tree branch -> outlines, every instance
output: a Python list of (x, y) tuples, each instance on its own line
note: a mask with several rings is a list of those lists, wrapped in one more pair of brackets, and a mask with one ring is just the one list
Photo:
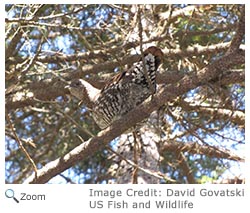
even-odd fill
[(245, 6), (243, 6), (240, 8), (241, 14), (241, 16), (240, 16), (237, 28), (236, 33), (232, 40), (229, 48), (227, 52), (228, 54), (238, 50), (241, 44), (243, 39), (244, 39), (245, 33)]
[(186, 111), (195, 111), (201, 114), (202, 116), (207, 115), (211, 117), (212, 116), (216, 119), (221, 119), (226, 121), (230, 120), (231, 122), (236, 124), (240, 126), (244, 126), (245, 124), (245, 114), (243, 111), (232, 109), (228, 109), (221, 106), (214, 107), (208, 106), (210, 105), (203, 104), (198, 101), (193, 103), (191, 103), (184, 101), (180, 101), (179, 103), (182, 108)]
[(178, 149), (174, 152), (179, 162), (178, 163), (180, 166), (184, 174), (187, 178), (188, 183), (191, 184), (195, 184), (196, 182), (193, 174), (192, 171), (189, 166), (184, 154), (183, 153), (181, 149)]
[[(64, 89), (66, 83), (62, 81), (58, 78), (53, 78), (55, 79), (45, 81), (35, 82), (30, 83), (32, 84), (27, 85), (27, 89), (29, 89), (29, 92), (33, 93), (33, 97), (28, 97), (24, 92), (21, 99), (15, 98), (16, 94), (8, 95), (8, 92), (6, 95), (6, 111), (13, 110), (19, 108), (23, 108), (28, 106), (32, 106), (39, 102), (37, 100), (48, 101), (53, 100), (60, 96), (64, 96), (68, 94), (68, 90)], [(219, 80), (219, 85), (225, 85), (244, 82), (245, 78), (245, 72), (233, 71), (226, 71), (222, 76), (213, 79), (213, 82)], [(156, 78), (157, 84), (175, 84), (186, 75), (177, 71), (165, 71), (158, 74)], [(98, 80), (94, 78), (91, 78), (86, 81), (92, 84), (95, 88), (101, 89), (109, 79)]]
[(221, 148), (211, 146), (207, 146), (201, 145), (195, 142), (178, 142), (172, 141), (167, 143), (166, 143), (161, 147), (160, 152), (161, 153), (165, 152), (165, 151), (169, 152), (173, 152), (173, 153), (178, 152), (181, 150), (183, 152), (187, 152), (191, 154), (200, 154), (205, 155), (209, 157), (221, 158), (236, 161), (243, 162), (246, 160), (245, 159), (234, 154), (229, 152), (228, 150), (225, 150)]

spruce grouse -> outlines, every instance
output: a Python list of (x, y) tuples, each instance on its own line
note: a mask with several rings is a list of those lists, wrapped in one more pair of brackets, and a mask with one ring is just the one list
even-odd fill
[(69, 86), (67, 86), (71, 94), (81, 100), (83, 100), (87, 107), (91, 109), (93, 114), (94, 119), (100, 128), (103, 129), (110, 125), (113, 121), (117, 120), (131, 110), (140, 104), (156, 91), (156, 80), (157, 70), (160, 64), (163, 57), (163, 52), (159, 48), (152, 46), (145, 50), (143, 54), (144, 60), (142, 58), (137, 62), (133, 64), (131, 68), (114, 76), (109, 83), (106, 84), (102, 90), (97, 89), (90, 84), (86, 81), (82, 79), (77, 79), (73, 80)]

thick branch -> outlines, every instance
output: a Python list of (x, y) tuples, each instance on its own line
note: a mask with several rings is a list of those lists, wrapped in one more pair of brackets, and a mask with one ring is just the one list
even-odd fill
[[(41, 56), (37, 57), (37, 62), (48, 63), (57, 63), (61, 62), (63, 63), (68, 62), (85, 60), (94, 59), (106, 59), (106, 62), (91, 65), (91, 64), (85, 66), (78, 70), (74, 70), (74, 72), (68, 72), (62, 75), (63, 78), (67, 80), (71, 80), (74, 78), (82, 78), (86, 75), (91, 74), (95, 74), (101, 71), (112, 70), (123, 65), (130, 65), (137, 61), (140, 57), (140, 55), (131, 55), (123, 58), (123, 60), (118, 61), (108, 60), (108, 55), (117, 55), (118, 52), (122, 52), (124, 46), (121, 47), (111, 48), (106, 51), (96, 51), (81, 53), (74, 54), (70, 55), (62, 54), (57, 54), (45, 56)], [(164, 49), (163, 51), (166, 58), (187, 57), (197, 55), (214, 53), (213, 54), (228, 50), (230, 43), (228, 42), (218, 44), (206, 46), (196, 45), (189, 47), (185, 50), (181, 49)], [(138, 43), (131, 43), (125, 46), (128, 49), (132, 47), (137, 47)], [(15, 63), (22, 63), (23, 59), (19, 59), (15, 58)]]
[[(97, 50), (89, 52), (79, 53), (70, 55), (68, 54), (57, 54), (45, 56), (41, 56), (37, 58), (37, 60), (43, 63), (54, 63), (63, 62), (68, 61), (66, 62), (81, 60), (97, 59), (98, 58), (104, 59), (108, 59), (107, 56), (110, 55), (116, 55), (122, 51), (137, 47), (140, 44), (131, 42), (128, 44), (126, 44), (120, 47), (111, 48), (107, 50)], [(187, 50), (177, 49), (169, 50), (167, 49), (163, 50), (165, 57), (187, 56), (191, 54), (194, 55), (198, 55), (202, 53), (206, 53), (217, 52), (226, 50), (229, 47), (230, 43), (228, 42), (224, 42), (226, 43), (221, 43), (213, 45), (206, 46), (196, 45), (192, 47), (187, 48)], [(122, 61), (117, 65), (122, 65), (131, 64), (138, 60), (140, 56), (141, 55), (131, 55), (133, 56), (129, 56), (125, 57), (125, 59), (126, 63)], [(112, 62), (112, 67), (108, 66), (109, 69), (111, 69), (117, 67), (116, 62)], [(83, 68), (83, 72), (90, 72), (90, 67), (86, 67), (88, 68)], [(98, 64), (94, 64), (96, 65), (88, 65), (98, 70), (96, 66), (98, 66)], [(107, 65), (104, 63), (101, 65), (106, 67)], [(102, 68), (103, 71), (105, 68)]]
[(167, 102), (172, 100), (181, 95), (214, 78), (220, 74), (221, 70), (229, 69), (235, 65), (244, 63), (244, 54), (242, 51), (238, 51), (227, 55), (218, 60), (196, 73), (191, 76), (186, 76), (180, 80), (178, 84), (173, 84), (163, 87), (159, 90), (158, 94), (153, 97), (153, 99), (148, 99), (141, 105), (127, 114), (127, 115), (116, 121), (108, 128), (100, 132), (97, 136), (92, 138), (78, 146), (67, 154), (49, 163), (44, 167), (38, 171), (36, 180), (33, 175), (26, 180), (27, 183), (45, 183), (55, 176), (59, 174), (69, 168), (73, 166), (78, 162), (87, 158), (95, 154), (99, 150), (103, 149), (109, 142), (133, 126), (137, 123), (148, 117), (152, 112)]
[(60, 96), (65, 96), (66, 93), (67, 95), (67, 91), (64, 87), (66, 86), (66, 84), (58, 78), (54, 78), (51, 80), (42, 81), (38, 82), (38, 81), (28, 84), (26, 89), (20, 90), (17, 86), (17, 91), (15, 91), (13, 95), (11, 91), (9, 95), (6, 89), (7, 94), (5, 95), (6, 97), (6, 104), (5, 106), (7, 111), (9, 111), (15, 109), (20, 109), (28, 106), (32, 106), (39, 102), (40, 101), (50, 101), (55, 99)]
[[(33, 82), (28, 86), (30, 92), (34, 93), (32, 97), (28, 97), (24, 95), (22, 99), (15, 99), (15, 94), (10, 96), (6, 93), (6, 110), (10, 110), (23, 108), (29, 106), (35, 105), (37, 103), (37, 99), (39, 100), (48, 101), (53, 100), (60, 96), (64, 96), (68, 91), (63, 88), (67, 85), (59, 79), (55, 78), (51, 82), (51, 80), (47, 81)], [(212, 80), (214, 81), (219, 81), (220, 86), (231, 84), (244, 82), (245, 78), (245, 73), (237, 71), (229, 71), (221, 76)], [(186, 75), (177, 71), (166, 71), (157, 75), (156, 80), (157, 84), (175, 84)], [(109, 80), (109, 79), (98, 80), (94, 78), (87, 79), (87, 81), (100, 90)]]

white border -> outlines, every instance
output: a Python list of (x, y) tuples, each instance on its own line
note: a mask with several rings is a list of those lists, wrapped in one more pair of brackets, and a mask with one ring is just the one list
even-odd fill
[[(1, 101), (0, 104), (0, 109), (2, 113), (0, 113), (0, 136), (2, 140), (0, 147), (0, 212), (12, 212), (31, 212), (36, 211), (40, 212), (49, 211), (54, 211), (54, 207), (56, 207), (56, 211), (65, 212), (78, 210), (79, 211), (84, 211), (99, 212), (105, 209), (97, 209), (93, 210), (88, 207), (88, 203), (92, 198), (89, 197), (89, 188), (113, 190), (125, 190), (129, 187), (145, 190), (148, 186), (158, 190), (164, 190), (165, 187), (183, 189), (193, 187), (198, 190), (202, 187), (214, 189), (226, 189), (236, 187), (249, 189), (249, 171), (246, 175), (246, 184), (238, 186), (234, 185), (148, 185), (141, 186), (129, 185), (58, 185), (51, 185), (47, 184), (43, 185), (5, 185), (5, 180), (4, 173), (5, 169), (4, 158), (5, 148), (3, 143), (5, 136), (4, 130), (5, 128), (5, 110), (4, 99), (5, 79), (3, 65), (0, 74), (1, 83), (0, 92)], [(211, 197), (207, 199), (203, 199), (199, 197), (192, 199), (197, 207), (192, 210), (185, 210), (185, 212), (199, 212), (207, 210), (217, 212), (221, 211), (230, 213), (245, 210), (246, 198), (249, 202), (249, 190), (245, 192), (245, 198), (221, 198)], [(19, 194), (23, 192), (27, 193), (46, 194), (46, 201), (26, 201), (16, 204), (14, 200), (8, 199), (4, 196), (5, 189), (13, 187), (16, 191), (16, 195), (19, 199)], [(1, 16), (1, 32), (0, 36), (1, 54), (2, 61), (4, 64), (5, 46), (5, 42), (4, 38), (5, 32), (4, 17), (5, 13), (4, 7), (5, 3), (40, 3), (36, 1), (4, 1), (6, 0), (0, 2)], [(245, 98), (246, 102), (246, 130), (250, 130), (250, 121), (248, 112), (250, 107), (249, 94), (249, 86), (250, 74), (246, 68), (246, 94)], [(236, 1), (229, 0), (225, 1), (220, 1), (221, 4), (228, 4), (239, 3), (246, 4), (246, 26), (250, 26), (249, 16), (250, 6), (247, 1)], [(246, 131), (246, 151), (245, 156), (249, 156), (249, 139), (250, 141), (249, 131)], [(153, 1), (154, 4), (162, 3), (166, 4), (175, 3), (183, 3), (183, 1)], [(246, 52), (248, 53), (249, 47), (249, 31), (246, 29)], [(201, 3), (209, 4), (218, 3), (218, 1), (195, 1), (194, 4)], [(131, 212), (134, 210), (106, 209), (110, 212), (124, 211), (122, 212)], [(248, 54), (246, 54), (246, 67), (250, 68), (250, 59)], [(140, 212), (156, 210), (154, 207), (149, 210), (145, 209), (135, 209), (137, 213)], [(160, 212), (181, 212), (182, 210), (173, 211), (166, 209), (158, 210)], [(102, 3), (124, 3), (124, 1), (102, 1)], [(151, 3), (153, 2), (142, 1), (140, 0), (135, 3), (141, 4)], [(42, 3), (59, 3), (59, 1), (45, 1)], [(77, 0), (73, 3), (86, 3), (83, 1)], [(88, 1), (88, 3), (101, 3), (96, 1)], [(247, 158), (246, 168), (249, 168), (249, 162)], [(110, 199), (108, 198), (102, 198), (103, 201)], [(138, 198), (131, 198), (134, 200), (141, 200)], [(130, 0), (125, 3), (134, 3)], [(66, 1), (65, 3), (72, 3), (72, 1)], [(145, 202), (148, 198), (144, 198)], [(149, 199), (154, 200), (154, 198)]]

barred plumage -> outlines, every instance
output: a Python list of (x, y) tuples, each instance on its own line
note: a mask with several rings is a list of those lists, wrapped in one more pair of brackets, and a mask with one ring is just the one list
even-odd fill
[(113, 77), (109, 83), (101, 90), (97, 90), (95, 87), (91, 88), (91, 85), (85, 81), (80, 79), (73, 81), (69, 87), (68, 87), (72, 95), (76, 96), (77, 98), (82, 99), (84, 95), (83, 96), (83, 92), (87, 94), (89, 100), (86, 100), (92, 110), (94, 118), (96, 122), (102, 129), (107, 127), (114, 121), (118, 119), (125, 114), (140, 104), (146, 99), (153, 93), (155, 93), (156, 87), (156, 72), (161, 62), (163, 55), (162, 51), (158, 48), (154, 46), (147, 48), (144, 54), (145, 68), (142, 59), (136, 63), (129, 69)]

